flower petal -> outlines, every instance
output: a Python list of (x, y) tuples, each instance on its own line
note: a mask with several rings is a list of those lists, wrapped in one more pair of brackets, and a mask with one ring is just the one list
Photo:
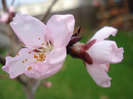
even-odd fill
[(10, 14), (11, 13), (14, 13), (15, 11), (14, 7), (12, 6), (10, 6), (8, 10)]
[(54, 64), (56, 65), (52, 64), (53, 65), (49, 64), (40, 62), (35, 63), (37, 64), (32, 64), (33, 68), (30, 70), (26, 72), (25, 71), (25, 75), (26, 75), (31, 78), (38, 79), (43, 79), (51, 76), (57, 73), (61, 68), (63, 64), (64, 63), (60, 64)]
[(20, 75), (21, 74), (22, 74), (28, 70), (29, 64), (33, 59), (34, 59), (32, 54), (22, 54), (20, 53), (25, 53), (23, 52), (28, 53), (28, 49), (25, 48), (19, 51), (21, 52), (15, 57), (14, 58), (10, 57), (6, 57), (6, 65), (1, 68), (8, 73), (9, 73), (10, 77), (10, 78), (14, 78)]
[(57, 48), (53, 49), (49, 55), (48, 57), (47, 55), (46, 63), (50, 64), (54, 64), (63, 63), (66, 57), (66, 48), (64, 47), (59, 47), (61, 48)]
[[(107, 74), (101, 67), (100, 65), (104, 65), (104, 64), (92, 64), (92, 65), (90, 65), (86, 63), (85, 63), (88, 72), (93, 79), (99, 86), (101, 86), (101, 87), (110, 87), (111, 86), (111, 83), (110, 80), (112, 79)], [(106, 64), (105, 65), (106, 65)]]
[(117, 32), (117, 29), (116, 29), (112, 27), (106, 26), (100, 29), (100, 30), (96, 32), (94, 36), (92, 37), (90, 41), (96, 39), (96, 41), (100, 41), (105, 39), (109, 37), (110, 35), (115, 36)]
[(0, 19), (0, 22), (4, 23), (8, 21), (9, 15), (8, 13), (3, 13)]
[(73, 15), (67, 14), (69, 15), (55, 15), (51, 17), (47, 23), (47, 27), (48, 27), (50, 33), (48, 34), (50, 38), (51, 37), (52, 40), (54, 45), (56, 48), (60, 46), (64, 46), (65, 47), (68, 43), (69, 42), (74, 30), (74, 25), (75, 21)]
[(46, 33), (46, 27), (42, 22), (35, 18), (29, 15), (18, 13), (17, 13), (15, 17), (14, 17), (12, 22), (10, 24), (12, 28), (16, 34), (27, 47), (32, 48), (41, 47), (42, 45), (40, 44), (44, 43), (44, 37)]
[(35, 65), (32, 67), (34, 68), (28, 71), (24, 73), (29, 77), (37, 79), (43, 79), (53, 75), (57, 73), (61, 68), (65, 60), (66, 54), (66, 48), (64, 47), (60, 48), (57, 48), (52, 50), (50, 54), (47, 56), (45, 61), (43, 62), (37, 62), (36, 64), (32, 64)]
[(123, 48), (118, 48), (115, 42), (113, 41), (105, 40), (103, 41), (97, 42), (91, 47), (87, 51), (92, 59), (94, 63), (106, 64), (107, 63), (118, 63), (122, 61), (123, 57), (123, 51), (124, 53)]
[(106, 64), (101, 64), (100, 67), (106, 72), (108, 72), (110, 68), (108, 67), (110, 67), (109, 64), (104, 65)]

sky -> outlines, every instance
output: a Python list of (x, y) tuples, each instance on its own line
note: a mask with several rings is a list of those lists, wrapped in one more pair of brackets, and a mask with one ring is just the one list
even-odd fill
[[(15, 7), (20, 5), (27, 4), (33, 4), (43, 2), (49, 1), (47, 0), (15, 0), (14, 5)], [(12, 1), (13, 0), (6, 0), (8, 6), (10, 6)], [(2, 9), (2, 4), (1, 1), (3, 0), (0, 0), (0, 9)]]

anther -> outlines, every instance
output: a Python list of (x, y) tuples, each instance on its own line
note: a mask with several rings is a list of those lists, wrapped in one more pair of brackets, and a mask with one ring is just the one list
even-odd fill
[(23, 60), (22, 63), (25, 63)]
[(28, 67), (28, 70), (32, 69), (32, 67)]
[(30, 54), (31, 54), (31, 52), (27, 52)]
[(41, 39), (39, 38), (38, 38), (39, 40)]
[(38, 58), (38, 55), (37, 57), (35, 53), (34, 58)]
[(23, 44), (21, 44), (21, 47), (23, 47)]
[(41, 44), (44, 45), (44, 43)]
[(17, 55), (19, 55), (18, 53)]
[(25, 61), (28, 61), (26, 58)]

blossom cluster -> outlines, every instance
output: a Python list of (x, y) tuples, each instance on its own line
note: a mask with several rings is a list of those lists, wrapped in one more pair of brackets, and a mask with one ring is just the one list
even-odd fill
[[(26, 48), (22, 48), (17, 54), (15, 57), (6, 56), (6, 65), (1, 68), (8, 73), (12, 79), (22, 74), (24, 74), (29, 77), (37, 79), (43, 79), (51, 76), (57, 73), (61, 68), (65, 60), (67, 54), (67, 50), (66, 48), (70, 42), (73, 36), (75, 21), (74, 17), (70, 14), (64, 15), (53, 15), (48, 21), (46, 25), (37, 19), (29, 15), (18, 13), (17, 13), (10, 25), (16, 34), (19, 38), (24, 44)], [(118, 48), (115, 42), (110, 40), (104, 40), (107, 38), (111, 35), (115, 36), (116, 32), (117, 34), (117, 29), (110, 27), (106, 26), (101, 29), (85, 44), (76, 43), (76, 41), (72, 46), (71, 44), (70, 48), (72, 52), (71, 53), (82, 59), (83, 59), (84, 62), (87, 70), (90, 75), (99, 86), (104, 87), (110, 87), (110, 82), (111, 78), (106, 74), (109, 70), (109, 64), (112, 63), (118, 63), (122, 61), (123, 57), (123, 48)], [(74, 48), (79, 48), (79, 52), (74, 53), (73, 49), (76, 49)]]

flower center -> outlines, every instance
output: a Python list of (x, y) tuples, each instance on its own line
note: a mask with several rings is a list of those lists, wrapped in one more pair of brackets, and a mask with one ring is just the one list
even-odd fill
[(34, 54), (34, 59), (35, 57), (36, 61), (41, 61), (41, 62), (45, 61), (47, 54), (48, 56), (53, 49), (53, 45), (51, 41), (45, 41), (46, 43), (45, 44), (43, 43), (41, 44), (43, 47), (35, 49), (34, 52), (35, 50), (36, 54)]

